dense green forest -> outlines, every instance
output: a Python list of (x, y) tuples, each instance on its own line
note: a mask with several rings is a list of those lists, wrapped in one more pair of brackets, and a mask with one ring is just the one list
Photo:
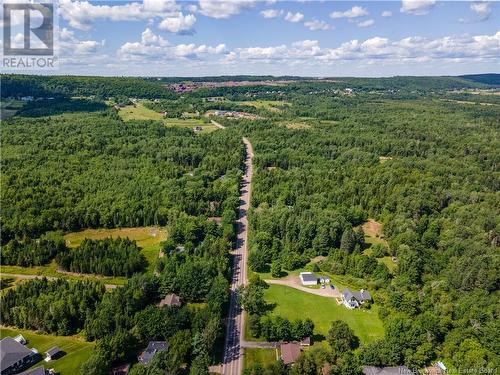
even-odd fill
[[(417, 369), (444, 358), (449, 367), (493, 369), (499, 367), (500, 205), (499, 150), (500, 111), (498, 96), (491, 91), (497, 75), (453, 77), (399, 77), (379, 79), (347, 78), (333, 82), (295, 79), (285, 86), (224, 87), (194, 91), (179, 98), (162, 85), (177, 79), (2, 76), (2, 97), (28, 95), (46, 98), (27, 103), (17, 115), (1, 123), (3, 174), (1, 184), (2, 265), (41, 266), (55, 259), (68, 271), (131, 276), (123, 287), (105, 293), (100, 283), (36, 280), (21, 283), (2, 292), (1, 315), (3, 324), (66, 335), (82, 332), (88, 340), (96, 340), (96, 350), (82, 368), (82, 374), (107, 374), (113, 364), (129, 361), (150, 340), (169, 340), (169, 349), (155, 357), (149, 368), (135, 364), (131, 374), (179, 373), (187, 368), (194, 374), (206, 374), (209, 365), (217, 362), (223, 338), (223, 320), (229, 298), (230, 250), (234, 241), (243, 153), (242, 136), (249, 137), (255, 151), (253, 188), (250, 212), (249, 265), (252, 271), (271, 273), (274, 278), (303, 267), (314, 257), (323, 256), (314, 270), (349, 276), (371, 291), (385, 330), (383, 339), (364, 346), (344, 322), (333, 322), (324, 346), (304, 352), (291, 371), (278, 362), (265, 370), (256, 364), (248, 374), (318, 374), (327, 362), (335, 374), (358, 374), (361, 365), (405, 365)], [(118, 96), (161, 99), (147, 104), (153, 110), (171, 112), (171, 116), (222, 108), (254, 112), (265, 118), (253, 121), (219, 118), (228, 129), (199, 135), (186, 128), (166, 127), (159, 122), (138, 120), (124, 122), (101, 98)], [(84, 241), (80, 247), (69, 251), (56, 231), (66, 232), (89, 228), (115, 228), (162, 225), (169, 230), (154, 271), (132, 275), (144, 269), (141, 251), (129, 240)], [(248, 322), (251, 332), (268, 340), (297, 339), (313, 332), (312, 321), (267, 316), (262, 283), (257, 279), (239, 291), (239, 301), (249, 314)], [(360, 225), (370, 217), (382, 223), (388, 245), (367, 246)], [(282, 100), (289, 103), (274, 111), (240, 104), (250, 100)], [(183, 307), (159, 308), (155, 306), (166, 293), (176, 293), (183, 299)], [(398, 260), (392, 271), (380, 260), (386, 255)], [(224, 103), (208, 103), (204, 97), (221, 95), (226, 99)]]
[(135, 242), (128, 239), (117, 238), (117, 239), (107, 238), (103, 240), (96, 240), (86, 239), (79, 245), (77, 249), (67, 252), (59, 253), (56, 258), (57, 264), (64, 270), (79, 273), (90, 273), (108, 276), (129, 276), (144, 269), (146, 265), (146, 259)]
[(14, 97), (32, 96), (36, 98), (49, 98), (59, 96), (94, 96), (100, 98), (105, 98), (119, 96), (146, 98), (175, 98), (176, 96), (173, 92), (167, 89), (159, 83), (153, 82), (138, 78), (113, 77), (42, 76), (20, 75), (0, 75), (2, 89), (1, 98)]
[(86, 228), (129, 226), (166, 225), (181, 211), (194, 215), (220, 216), (225, 208), (224, 201), (237, 191), (237, 182), (243, 149), (239, 138), (232, 133), (218, 132), (200, 138), (187, 129), (167, 128), (156, 122), (123, 122), (111, 111), (75, 113), (52, 117), (32, 118), (21, 117), (5, 121), (2, 125), (3, 150), (2, 209), (2, 241), (7, 241), (17, 236), (35, 238), (47, 231), (60, 229), (70, 231)]

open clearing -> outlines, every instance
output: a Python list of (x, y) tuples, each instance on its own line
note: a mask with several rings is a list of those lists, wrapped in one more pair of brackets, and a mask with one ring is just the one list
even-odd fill
[(58, 346), (66, 354), (58, 359), (51, 361), (47, 363), (42, 360), (31, 367), (44, 365), (46, 369), (54, 368), (59, 375), (70, 375), (79, 374), (81, 365), (89, 358), (94, 347), (94, 343), (85, 342), (83, 339), (77, 336), (58, 336), (39, 334), (32, 331), (7, 328), (2, 327), (0, 330), (0, 337), (3, 338), (7, 336), (14, 337), (20, 333), (28, 340), (27, 348), (36, 348), (43, 357), (44, 352), (54, 346)]
[(370, 310), (360, 309), (356, 309), (350, 310), (341, 305), (338, 305), (335, 299), (322, 297), (306, 293), (289, 287), (278, 285), (271, 285), (264, 291), (266, 302), (276, 304), (271, 314), (278, 315), (294, 320), (308, 318), (312, 319), (315, 325), (314, 333), (326, 337), (332, 321), (337, 320), (341, 320), (347, 323), (351, 327), (362, 343), (369, 343), (374, 341), (383, 337), (383, 328), (382, 323), (378, 316), (378, 308), (375, 303)]
[(153, 270), (156, 260), (159, 256), (160, 242), (166, 240), (167, 236), (166, 230), (159, 227), (136, 227), (134, 228), (104, 229), (89, 229), (82, 231), (70, 233), (64, 236), (67, 246), (73, 248), (77, 247), (85, 238), (91, 239), (118, 238), (118, 237), (125, 238), (136, 241), (142, 252), (147, 259), (149, 266), (149, 270)]
[(256, 363), (261, 363), (262, 367), (266, 367), (266, 365), (271, 364), (276, 361), (276, 349), (249, 348), (244, 348), (244, 369), (249, 368), (251, 364)]
[(216, 130), (217, 127), (209, 123), (205, 123), (202, 119), (194, 118), (188, 118), (184, 119), (180, 118), (166, 118), (160, 113), (145, 107), (143, 103), (139, 102), (135, 105), (129, 105), (119, 109), (118, 113), (123, 121), (136, 120), (150, 120), (161, 121), (167, 126), (175, 126), (189, 128), (193, 129), (196, 125), (202, 127), (201, 133), (205, 133)]
[(18, 100), (3, 100), (0, 104), (0, 120), (5, 120), (15, 115), (25, 104), (25, 102)]
[(281, 112), (283, 107), (288, 107), (291, 105), (290, 103), (285, 101), (263, 100), (255, 100), (251, 101), (238, 101), (230, 102), (241, 105), (253, 106), (254, 108), (267, 110), (271, 112)]

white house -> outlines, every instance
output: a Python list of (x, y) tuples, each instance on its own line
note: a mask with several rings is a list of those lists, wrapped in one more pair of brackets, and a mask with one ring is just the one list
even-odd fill
[(301, 272), (299, 276), (302, 283), (302, 285), (307, 286), (317, 285), (318, 280), (316, 276), (313, 272)]
[(342, 293), (342, 302), (344, 306), (350, 309), (358, 308), (361, 305), (366, 301), (371, 300), (372, 298), (369, 292), (362, 289), (358, 292), (352, 292), (348, 289), (345, 289)]

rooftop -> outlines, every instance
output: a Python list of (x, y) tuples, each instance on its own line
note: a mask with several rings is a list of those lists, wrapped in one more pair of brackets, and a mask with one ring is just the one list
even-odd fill
[(298, 343), (293, 342), (289, 343), (281, 344), (281, 357), (285, 365), (286, 364), (291, 364), (295, 362), (300, 355), (300, 346)]
[(181, 306), (181, 298), (175, 294), (167, 294), (160, 302), (159, 306), (161, 307), (166, 306)]
[(414, 374), (410, 369), (405, 366), (389, 367), (363, 366), (363, 374), (366, 375), (412, 375)]
[(45, 375), (45, 370), (44, 366), (39, 366), (25, 371), (19, 374), (20, 375)]
[(300, 277), (303, 281), (307, 282), (308, 281), (317, 281), (317, 276), (312, 272), (302, 272), (300, 273)]
[(164, 341), (150, 341), (146, 349), (141, 353), (139, 357), (139, 361), (146, 365), (149, 363), (156, 353), (168, 349), (168, 343)]
[(56, 346), (54, 347), (53, 347), (46, 351), (45, 354), (49, 356), (53, 356), (60, 352), (60, 349)]
[(12, 338), (10, 337), (6, 337), (0, 341), (0, 353), (1, 351), (0, 360), (0, 371), (2, 372), (19, 361), (28, 356), (34, 353), (29, 349)]

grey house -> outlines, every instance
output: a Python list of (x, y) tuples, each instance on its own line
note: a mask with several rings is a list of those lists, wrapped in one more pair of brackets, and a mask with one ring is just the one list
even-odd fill
[(163, 351), (168, 349), (168, 343), (164, 341), (150, 341), (146, 349), (140, 354), (138, 358), (139, 362), (147, 366), (157, 352)]
[(1, 354), (0, 361), (0, 375), (8, 375), (20, 371), (34, 362), (38, 357), (38, 352), (34, 349), (29, 349), (9, 336), (0, 341), (0, 350)]
[(372, 300), (372, 298), (369, 292), (365, 290), (361, 289), (359, 292), (355, 291), (353, 292), (346, 288), (342, 293), (342, 301), (345, 306), (350, 309), (356, 308), (363, 304), (363, 303), (367, 301)]
[(44, 366), (39, 366), (25, 371), (19, 374), (20, 375), (46, 375), (46, 370), (45, 372)]

